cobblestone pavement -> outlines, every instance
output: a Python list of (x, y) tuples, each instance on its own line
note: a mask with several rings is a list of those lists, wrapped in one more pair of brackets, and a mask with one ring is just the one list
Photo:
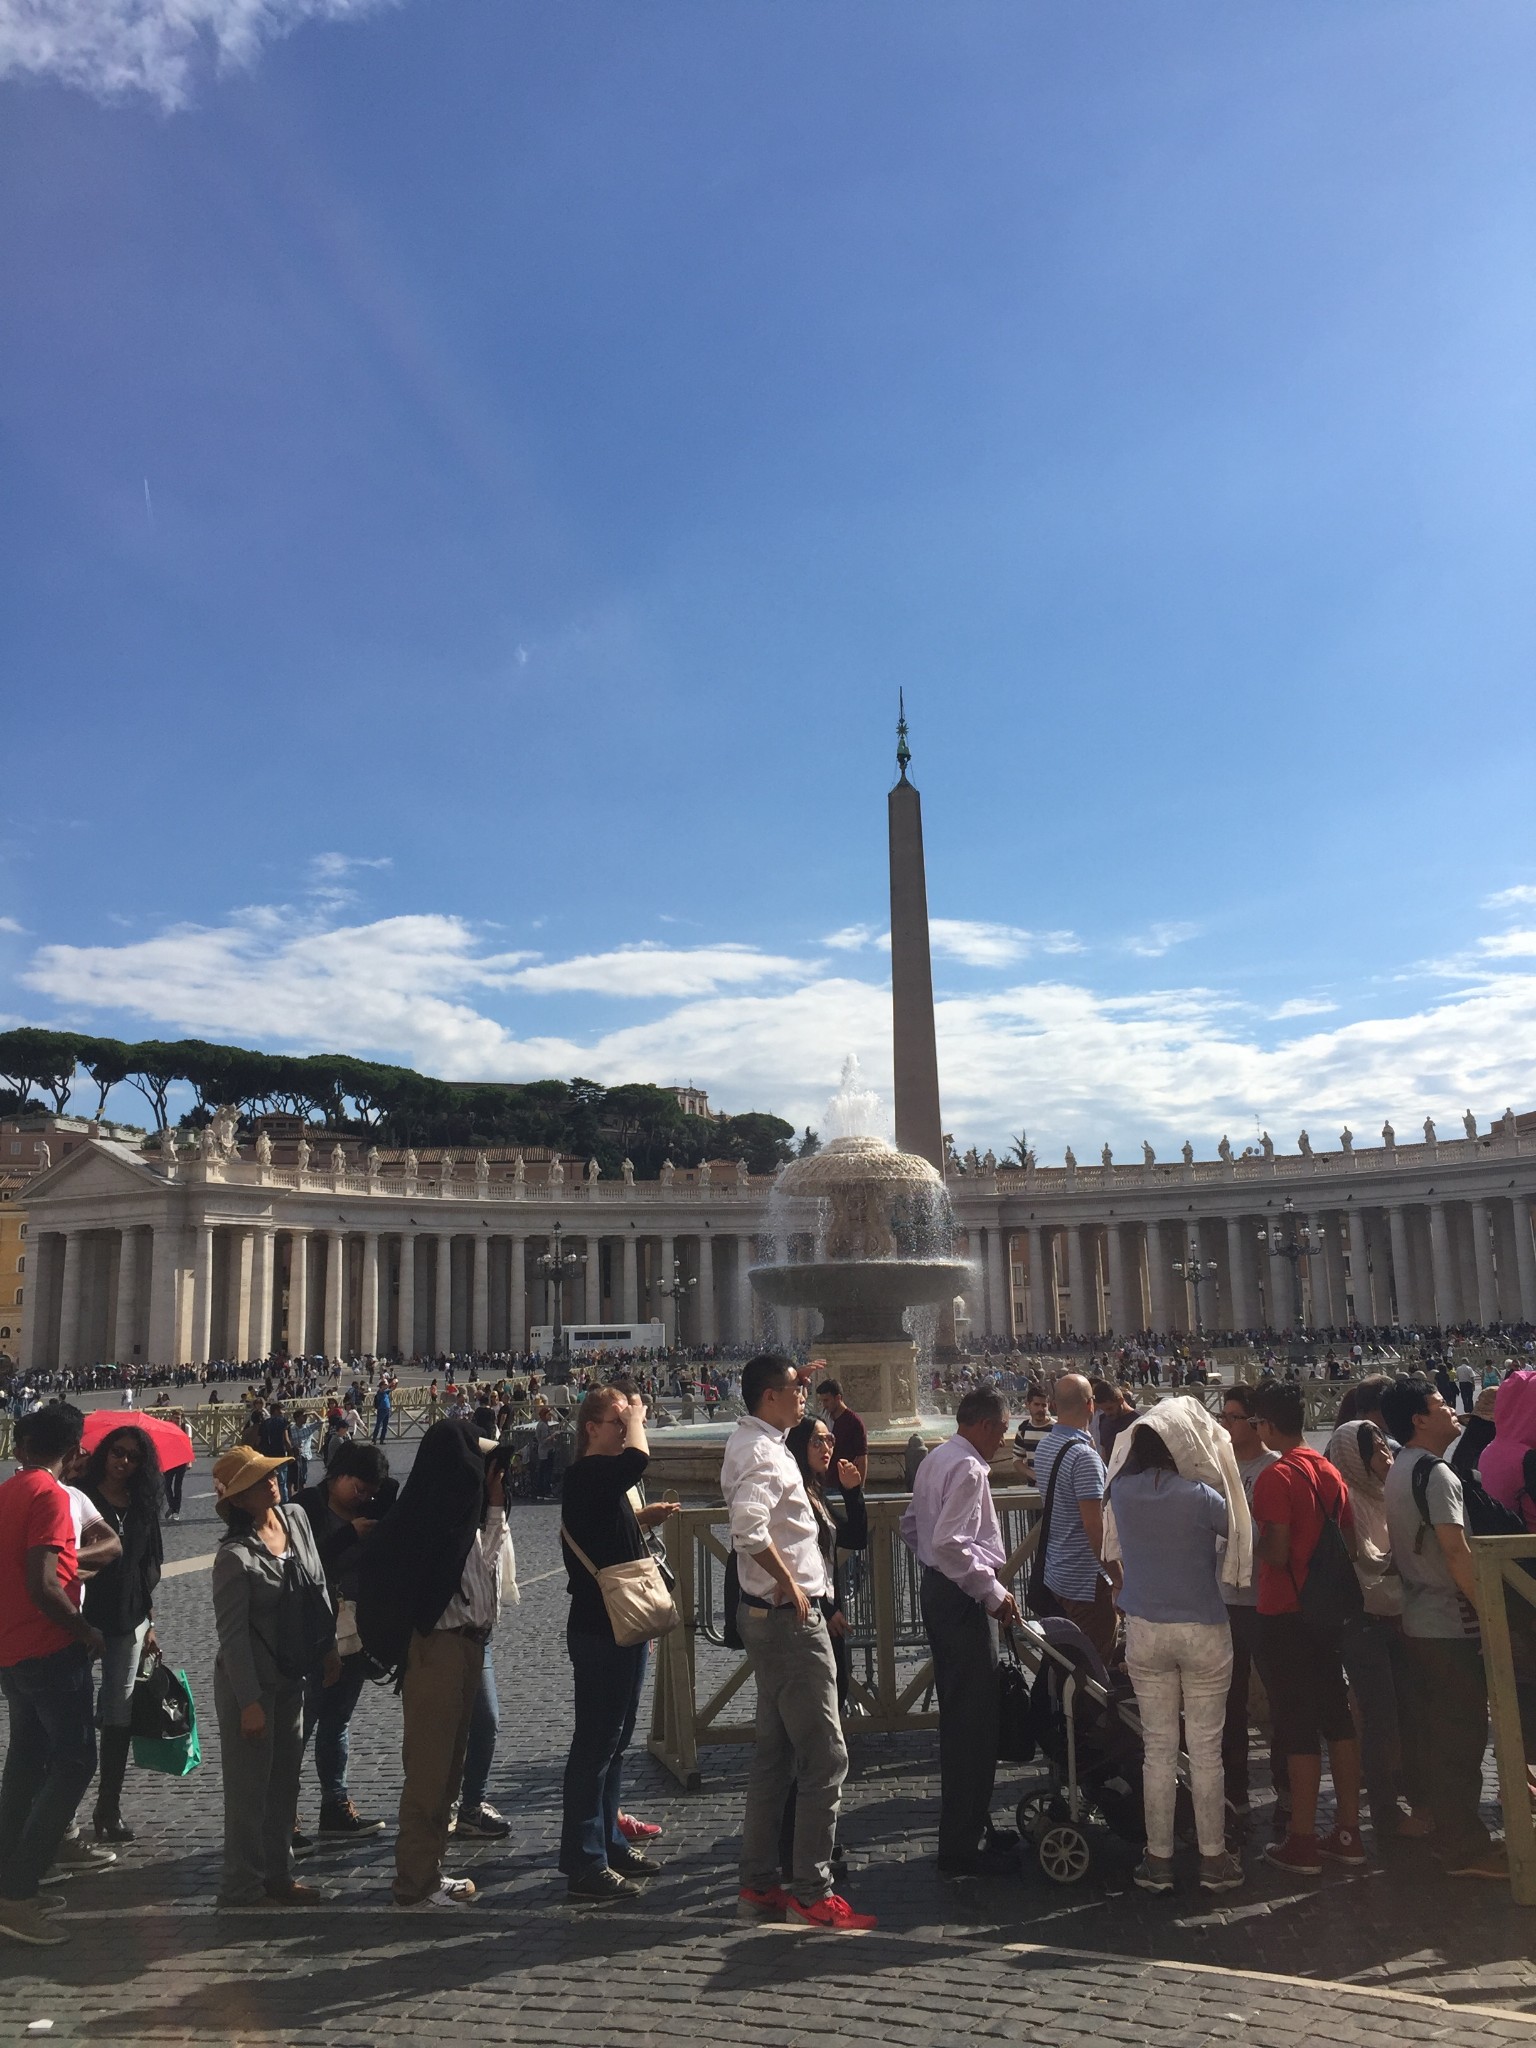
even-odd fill
[[(552, 1509), (526, 1506), (513, 1514), (525, 1598), (497, 1637), (503, 1727), (491, 1795), (516, 1824), (510, 1844), (454, 1847), (451, 1866), (474, 1875), (483, 1898), (467, 1912), (399, 1914), (388, 1901), (392, 1835), (314, 1855), (303, 1871), (333, 1896), (322, 1910), (214, 1913), (220, 1826), (217, 1730), (204, 1726), (205, 1767), (181, 1784), (130, 1772), (124, 1810), (141, 1833), (112, 1869), (68, 1886), (70, 1947), (46, 1952), (0, 1946), (0, 2041), (27, 2039), (29, 2022), (52, 2020), (49, 2041), (294, 2043), (294, 2048), (365, 2048), (411, 2037), (582, 2047), (652, 2041), (763, 2044), (886, 2042), (932, 2048), (992, 2038), (1054, 2044), (1361, 2043), (1536, 2041), (1535, 1915), (1512, 1906), (1503, 1888), (1446, 1885), (1409, 1861), (1300, 1888), (1249, 1856), (1251, 1885), (1213, 1904), (1191, 1887), (1164, 1898), (1130, 1888), (1128, 1860), (1109, 1849), (1083, 1885), (1061, 1891), (1040, 1878), (948, 1887), (932, 1869), (937, 1793), (931, 1737), (879, 1738), (857, 1742), (843, 1825), (853, 1900), (882, 1916), (878, 1932), (858, 1940), (734, 1924), (734, 1864), (745, 1752), (707, 1750), (704, 1791), (688, 1796), (639, 1750), (625, 1803), (663, 1824), (666, 1868), (641, 1905), (600, 1912), (567, 1907), (553, 1864), (570, 1681), (561, 1638), (566, 1604)], [(184, 1522), (167, 1532), (170, 1560), (191, 1565), (163, 1584), (157, 1622), (169, 1658), (186, 1667), (210, 1724), (213, 1644), (206, 1563), (217, 1537), (205, 1461), (187, 1479)], [(361, 1808), (392, 1819), (399, 1788), (398, 1703), (370, 1688), (354, 1725), (352, 1788)], [(315, 1816), (313, 1777), (306, 1778), (304, 1810)]]

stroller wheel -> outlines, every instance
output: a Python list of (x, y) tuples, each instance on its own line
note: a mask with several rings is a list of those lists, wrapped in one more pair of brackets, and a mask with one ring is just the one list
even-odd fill
[(1046, 1823), (1049, 1795), (1041, 1793), (1026, 1796), (1017, 1803), (1016, 1822), (1020, 1836), (1024, 1839), (1035, 1839)]
[(1090, 1864), (1090, 1850), (1087, 1838), (1079, 1828), (1071, 1823), (1054, 1822), (1040, 1835), (1037, 1853), (1042, 1871), (1052, 1882), (1063, 1885), (1076, 1883), (1086, 1875)]

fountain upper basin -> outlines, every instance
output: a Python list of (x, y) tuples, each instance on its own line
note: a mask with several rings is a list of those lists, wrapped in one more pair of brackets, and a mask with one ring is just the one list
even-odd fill
[(752, 1267), (748, 1279), (757, 1295), (776, 1306), (817, 1308), (823, 1316), (822, 1339), (833, 1342), (901, 1341), (907, 1336), (902, 1319), (906, 1308), (936, 1306), (959, 1292), (968, 1270), (964, 1262), (953, 1259), (866, 1259), (819, 1261)]

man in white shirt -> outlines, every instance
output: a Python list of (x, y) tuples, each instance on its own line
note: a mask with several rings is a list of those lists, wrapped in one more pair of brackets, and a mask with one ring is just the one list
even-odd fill
[(992, 1833), (989, 1815), (999, 1746), (996, 1624), (1013, 1625), (1020, 1619), (1017, 1604), (999, 1575), (1007, 1559), (990, 1487), (990, 1468), (1007, 1435), (1010, 1410), (999, 1389), (983, 1386), (964, 1395), (957, 1409), (957, 1434), (926, 1457), (915, 1474), (912, 1502), (902, 1520), (901, 1534), (922, 1565), (921, 1610), (932, 1653), (939, 1712), (941, 1794), (938, 1867), (944, 1876), (973, 1876), (992, 1866), (982, 1844)]
[[(834, 1591), (815, 1516), (785, 1435), (804, 1415), (806, 1387), (790, 1360), (769, 1353), (750, 1360), (742, 1373), (742, 1399), (749, 1413), (737, 1423), (723, 1456), (722, 1481), (740, 1582), (739, 1626), (757, 1687), (756, 1745), (746, 1794), (738, 1917), (748, 1921), (794, 1919), (825, 1931), (860, 1932), (876, 1925), (872, 1916), (857, 1914), (833, 1891), (830, 1862), (847, 1759), (837, 1699), (836, 1672), (824, 1607)], [(781, 1883), (778, 1840), (791, 1785), (796, 1791), (793, 1872), (788, 1888)]]

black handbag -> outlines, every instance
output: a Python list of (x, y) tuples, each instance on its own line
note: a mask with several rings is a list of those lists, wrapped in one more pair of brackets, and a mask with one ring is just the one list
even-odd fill
[(999, 1703), (997, 1756), (1000, 1761), (1022, 1764), (1030, 1763), (1037, 1752), (1030, 1682), (1006, 1634), (1002, 1640), (997, 1674)]
[(132, 1693), (130, 1730), (132, 1737), (149, 1740), (179, 1740), (188, 1736), (193, 1726), (192, 1706), (184, 1682), (163, 1663), (157, 1650), (137, 1679)]

